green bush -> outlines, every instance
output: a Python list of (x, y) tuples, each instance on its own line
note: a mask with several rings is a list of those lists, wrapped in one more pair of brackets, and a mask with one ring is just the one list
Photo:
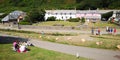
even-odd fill
[(80, 20), (80, 18), (72, 18), (67, 20), (70, 22), (79, 22)]
[(85, 23), (85, 18), (81, 18), (80, 21), (81, 19), (81, 23)]
[(53, 17), (49, 17), (48, 16), (47, 21), (55, 21), (56, 19), (56, 17), (52, 16)]
[(113, 14), (113, 11), (110, 11), (110, 12), (103, 14), (102, 15), (102, 20), (103, 18), (107, 21)]

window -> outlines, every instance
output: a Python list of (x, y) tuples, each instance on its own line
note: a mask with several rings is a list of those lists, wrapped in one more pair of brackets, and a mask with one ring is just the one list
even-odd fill
[(63, 20), (63, 15), (62, 18)]
[(66, 15), (66, 13), (63, 14)]
[(54, 13), (57, 15), (59, 13)]

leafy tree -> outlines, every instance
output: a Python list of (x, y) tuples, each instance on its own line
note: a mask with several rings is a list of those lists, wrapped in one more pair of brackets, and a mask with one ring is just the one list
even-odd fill
[(102, 19), (105, 18), (103, 19), (107, 20), (113, 15), (113, 11), (103, 14), (102, 15)]
[(78, 10), (88, 10), (89, 9), (94, 10), (98, 8), (99, 6), (99, 0), (91, 0), (93, 1), (89, 0), (84, 0), (78, 4), (77, 7)]
[(108, 8), (113, 9), (120, 9), (120, 1), (119, 0), (112, 2), (108, 7)]
[(45, 11), (41, 9), (40, 10), (36, 9), (31, 10), (28, 14), (29, 18), (32, 22), (37, 22), (44, 21)]
[(79, 3), (84, 0), (76, 0), (76, 3)]
[(40, 8), (39, 13), (40, 16), (38, 21), (44, 21), (46, 19), (44, 17), (46, 12), (44, 11), (46, 10), (41, 9)]
[(101, 7), (104, 8), (108, 8), (110, 4), (111, 4), (117, 0), (101, 0), (100, 3)]

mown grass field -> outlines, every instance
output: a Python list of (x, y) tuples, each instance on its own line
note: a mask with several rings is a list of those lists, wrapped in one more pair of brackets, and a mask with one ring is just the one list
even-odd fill
[(66, 26), (76, 26), (80, 23), (79, 22), (75, 22), (63, 21), (45, 21), (47, 22), (42, 22), (34, 24), (32, 25), (39, 26), (54, 26), (56, 24), (60, 24)]
[(0, 44), (0, 60), (88, 60), (90, 59), (79, 57), (81, 58), (76, 58), (75, 56), (62, 53), (48, 50), (40, 48), (34, 47), (29, 47), (30, 51), (25, 53), (18, 53), (13, 51), (11, 47), (12, 47), (12, 44)]
[[(41, 22), (33, 24), (35, 26), (54, 26), (56, 24), (60, 24), (66, 26), (78, 26), (82, 23), (78, 22), (74, 22), (64, 21), (47, 21), (45, 22)], [(95, 23), (91, 23), (91, 22), (87, 25), (90, 27), (107, 27), (105, 26), (113, 27), (117, 27), (117, 25), (106, 22), (100, 22), (102, 21)]]
[(94, 24), (94, 23), (91, 24), (95, 27), (106, 27), (107, 26), (112, 27), (116, 27), (117, 25), (116, 24), (112, 24), (107, 22), (98, 22)]
[[(118, 50), (117, 45), (120, 45), (120, 37), (119, 39), (120, 35), (116, 35), (116, 36), (110, 34), (97, 36), (96, 35), (84, 34), (70, 33), (46, 33), (43, 35), (39, 33), (29, 32), (29, 34), (26, 30), (26, 32), (22, 31), (18, 31), (8, 30), (0, 30), (0, 33), (9, 35), (22, 37), (32, 39), (30, 38), (35, 39), (47, 41), (59, 43), (71, 45), (81, 46), (95, 48), (105, 49)], [(103, 42), (101, 43), (98, 45), (99, 42)], [(85, 39), (85, 41), (82, 40)]]

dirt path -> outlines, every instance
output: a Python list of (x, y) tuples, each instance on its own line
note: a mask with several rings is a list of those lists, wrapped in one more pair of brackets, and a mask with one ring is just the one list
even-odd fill
[(81, 47), (68, 45), (53, 43), (44, 41), (40, 41), (32, 39), (32, 40), (29, 41), (34, 45), (38, 47), (43, 48), (50, 50), (56, 51), (69, 54), (76, 55), (78, 52), (80, 56), (83, 57), (89, 58), (95, 60), (120, 60), (120, 51), (115, 51), (109, 50), (99, 49), (93, 48)]

